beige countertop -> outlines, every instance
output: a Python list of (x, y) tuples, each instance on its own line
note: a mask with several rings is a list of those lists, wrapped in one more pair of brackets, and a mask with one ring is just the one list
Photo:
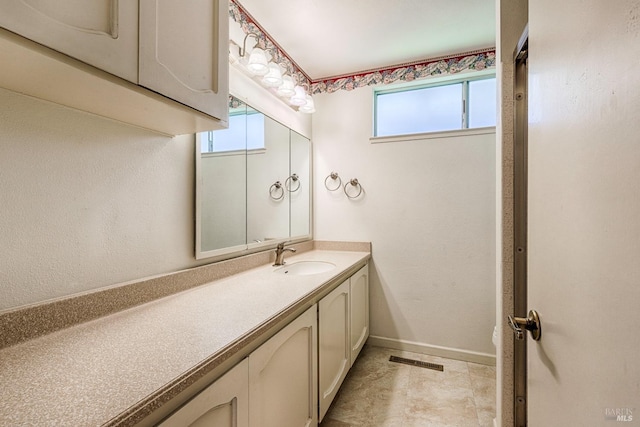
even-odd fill
[(193, 377), (200, 377), (212, 371), (232, 354), (240, 354), (288, 313), (311, 305), (331, 287), (366, 262), (370, 256), (369, 252), (314, 250), (286, 257), (288, 264), (303, 260), (322, 260), (335, 264), (336, 268), (328, 272), (304, 276), (295, 276), (273, 273), (277, 267), (265, 265), (110, 315), (65, 329), (0, 350), (0, 426), (30, 425), (87, 426), (114, 425), (133, 425), (186, 387)]

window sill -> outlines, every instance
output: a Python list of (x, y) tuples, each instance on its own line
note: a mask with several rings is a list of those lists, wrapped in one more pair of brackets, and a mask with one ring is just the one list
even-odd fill
[(449, 138), (454, 137), (490, 134), (495, 134), (496, 130), (495, 126), (487, 127), (468, 129), (464, 129), (445, 131), (420, 133), (414, 134), (399, 135), (376, 137), (371, 137), (369, 140), (371, 144), (394, 142), (412, 141), (416, 140)]
[(242, 156), (256, 154), (262, 154), (266, 153), (266, 148), (260, 148), (256, 149), (238, 150), (233, 150), (214, 152), (205, 152), (201, 154), (203, 158), (213, 157), (236, 156)]

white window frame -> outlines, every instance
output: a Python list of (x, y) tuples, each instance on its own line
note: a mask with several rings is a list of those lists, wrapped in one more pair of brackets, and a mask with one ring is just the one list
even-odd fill
[[(415, 82), (398, 85), (392, 87), (376, 88), (373, 89), (373, 125), (371, 142), (389, 142), (395, 139), (419, 139), (429, 135), (434, 136), (440, 135), (445, 136), (454, 136), (465, 134), (488, 133), (495, 129), (495, 126), (483, 128), (469, 128), (468, 109), (467, 107), (469, 96), (468, 90), (469, 86), (469, 82), (488, 79), (497, 77), (494, 69), (490, 69), (462, 76), (458, 74), (446, 77), (430, 79), (426, 82)], [(377, 136), (377, 96), (385, 94), (403, 92), (450, 85), (458, 83), (463, 83), (462, 88), (462, 98), (461, 129), (433, 131), (421, 133), (410, 133), (393, 135)]]

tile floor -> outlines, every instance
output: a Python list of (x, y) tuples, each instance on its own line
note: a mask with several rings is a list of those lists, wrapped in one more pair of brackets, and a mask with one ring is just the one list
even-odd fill
[[(495, 367), (367, 345), (363, 349), (347, 377), (320, 427), (475, 427), (492, 427), (495, 414)], [(397, 363), (389, 362), (390, 355), (444, 365), (444, 372)]]

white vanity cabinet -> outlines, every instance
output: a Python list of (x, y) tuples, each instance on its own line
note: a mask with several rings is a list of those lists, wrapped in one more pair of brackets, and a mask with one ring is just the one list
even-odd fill
[(352, 275), (247, 355), (243, 361), (203, 391), (198, 394), (163, 422), (160, 427), (199, 426), (216, 427), (220, 426), (257, 427), (316, 427), (325, 415), (350, 369), (369, 335), (369, 286), (368, 263)]
[(317, 398), (317, 305), (314, 305), (249, 355), (249, 422), (251, 427), (301, 427), (316, 426), (318, 421)]
[(369, 304), (368, 265), (365, 265), (339, 286), (318, 302), (319, 368), (319, 421), (321, 421), (329, 408), (343, 381), (369, 336)]
[(355, 273), (350, 279), (350, 354), (351, 366), (353, 364), (364, 345), (369, 335), (369, 272), (367, 264)]
[(351, 366), (350, 360), (351, 356), (350, 323), (350, 280), (348, 279), (318, 302), (318, 322), (319, 360), (318, 372), (319, 380), (319, 422), (322, 420), (339, 389)]
[(138, 6), (137, 1), (100, 0), (88, 2), (83, 0), (4, 0), (0, 4), (0, 26), (36, 42), (132, 82), (137, 82), (138, 76)]
[(158, 427), (248, 427), (248, 359), (244, 360), (238, 364), (211, 385), (202, 391), (163, 422)]
[(1, 0), (0, 11), (0, 87), (133, 125), (171, 135), (186, 134), (225, 128), (228, 122), (228, 0), (75, 0)]

